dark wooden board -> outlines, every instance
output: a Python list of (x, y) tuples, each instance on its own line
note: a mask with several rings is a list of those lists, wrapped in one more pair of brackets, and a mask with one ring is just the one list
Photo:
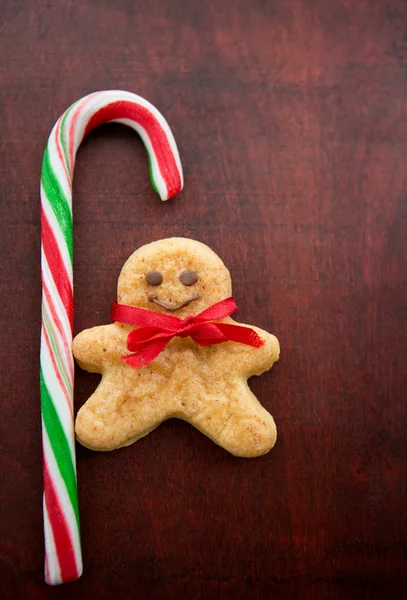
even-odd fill
[[(0, 20), (0, 132), (1, 429), (0, 596), (6, 599), (137, 598), (216, 599), (265, 598), (334, 599), (407, 598), (407, 406), (406, 336), (407, 254), (407, 5), (405, 0), (224, 0), (212, 1), (54, 0), (2, 1)], [(54, 590), (43, 584), (42, 483), (38, 373), (40, 317), (40, 276), (39, 181), (42, 153), (54, 121), (74, 101), (88, 92), (108, 88), (129, 89), (149, 99), (166, 115), (178, 143), (185, 171), (185, 191), (171, 202), (162, 204), (150, 186), (146, 153), (136, 134), (115, 124), (92, 132), (79, 152), (74, 185), (76, 331), (107, 322), (121, 265), (138, 245), (163, 237), (184, 235), (202, 240), (219, 253), (232, 273), (240, 320), (274, 331), (281, 343), (281, 360), (270, 373), (252, 381), (252, 389), (275, 418), (279, 435), (276, 447), (263, 459), (234, 459), (184, 422), (170, 421), (130, 448), (102, 455), (77, 447), (77, 457), (85, 571), (81, 581)], [(75, 404), (79, 408), (97, 385), (98, 378), (77, 370)]]

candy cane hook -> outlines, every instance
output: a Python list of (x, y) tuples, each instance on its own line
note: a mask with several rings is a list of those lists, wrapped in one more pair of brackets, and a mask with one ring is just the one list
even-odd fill
[(182, 167), (174, 138), (166, 120), (154, 106), (139, 96), (125, 91), (101, 91), (89, 95), (77, 101), (59, 119), (52, 130), (44, 155), (41, 177), (41, 213), (42, 317), (40, 385), (42, 416), (44, 487), (45, 580), (49, 584), (54, 585), (80, 578), (82, 568), (76, 474), (73, 405), (74, 364), (71, 350), (73, 317), (73, 304), (72, 181), (76, 153), (84, 137), (98, 125), (114, 121), (127, 125), (139, 133), (149, 154), (151, 182), (163, 201), (176, 195), (183, 187)]

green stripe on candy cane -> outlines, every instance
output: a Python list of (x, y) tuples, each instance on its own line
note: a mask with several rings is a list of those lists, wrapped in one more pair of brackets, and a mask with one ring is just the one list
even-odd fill
[(42, 369), (40, 367), (40, 379), (41, 401), (43, 420), (59, 471), (64, 482), (75, 516), (78, 528), (80, 527), (78, 500), (76, 490), (77, 481), (74, 463), (74, 459), (64, 429), (54, 405), (51, 395), (48, 389)]
[(154, 177), (152, 159), (149, 151), (146, 145), (143, 140), (142, 141), (147, 153), (149, 169), (150, 180), (154, 190), (159, 196), (161, 194), (160, 193), (155, 181)]
[(73, 235), (72, 210), (55, 173), (52, 167), (50, 158), (48, 144), (44, 153), (41, 175), (41, 181), (45, 194), (58, 222), (66, 243), (72, 265), (73, 259)]

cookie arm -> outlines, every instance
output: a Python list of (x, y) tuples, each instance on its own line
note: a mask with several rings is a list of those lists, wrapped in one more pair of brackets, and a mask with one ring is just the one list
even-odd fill
[(76, 336), (73, 341), (72, 350), (76, 360), (80, 367), (90, 372), (103, 373), (105, 364), (121, 364), (121, 356), (128, 353), (126, 345), (127, 337), (127, 333), (122, 326), (115, 323), (109, 325), (94, 327), (83, 331)]
[(274, 363), (278, 360), (280, 351), (279, 342), (275, 336), (259, 328), (239, 323), (239, 326), (245, 327), (249, 327), (253, 330), (260, 336), (264, 343), (261, 347), (257, 348), (234, 342), (226, 342), (225, 347), (229, 351), (221, 358), (228, 361), (231, 369), (236, 370), (249, 377), (253, 375), (259, 375), (271, 368)]

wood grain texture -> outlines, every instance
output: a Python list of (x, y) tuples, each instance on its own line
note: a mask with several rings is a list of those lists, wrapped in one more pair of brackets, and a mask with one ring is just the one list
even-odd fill
[[(403, 0), (221, 0), (195, 1), (71, 0), (5, 1), (1, 5), (0, 90), (0, 216), (1, 340), (2, 390), (0, 408), (2, 482), (0, 596), (6, 599), (92, 598), (183, 599), (358, 599), (407, 597), (407, 445), (406, 367), (407, 209), (405, 157), (407, 153), (407, 3)], [(69, 104), (88, 92), (108, 88), (125, 88), (146, 97), (165, 113), (178, 143), (185, 171), (185, 191), (170, 203), (161, 203), (149, 184), (147, 157), (138, 136), (119, 126), (106, 126), (90, 134), (79, 153), (74, 184), (76, 331), (107, 322), (121, 265), (137, 246), (162, 237), (185, 235), (204, 241), (220, 254), (231, 271), (240, 320), (275, 332), (281, 343), (281, 360), (270, 373), (252, 380), (252, 389), (276, 419), (279, 435), (276, 447), (262, 459), (236, 460), (185, 423), (170, 421), (133, 447), (102, 455), (78, 447), (77, 455), (85, 573), (80, 581), (54, 590), (43, 584), (42, 485), (39, 395), (40, 268), (39, 181), (42, 155), (51, 126)], [(78, 409), (94, 389), (99, 378), (77, 371), (75, 402)]]

